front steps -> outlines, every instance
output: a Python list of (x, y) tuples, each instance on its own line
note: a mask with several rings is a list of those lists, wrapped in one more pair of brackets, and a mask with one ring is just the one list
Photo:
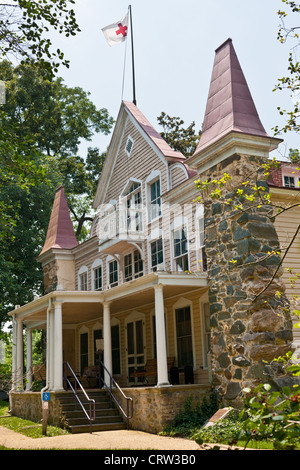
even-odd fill
[[(127, 427), (121, 416), (119, 411), (115, 405), (110, 400), (108, 393), (104, 390), (100, 390), (86, 391), (88, 397), (95, 400), (96, 406), (96, 418), (92, 421), (90, 427), (90, 422), (83, 411), (81, 406), (76, 399), (73, 392), (64, 392), (55, 396), (59, 399), (66, 421), (68, 429), (73, 433), (80, 433), (102, 431), (126, 429)], [(81, 391), (77, 393), (81, 401), (89, 415), (89, 404)]]

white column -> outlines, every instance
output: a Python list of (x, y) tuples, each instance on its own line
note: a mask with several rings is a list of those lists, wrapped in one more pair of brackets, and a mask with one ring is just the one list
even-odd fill
[(30, 390), (32, 385), (32, 329), (28, 328), (26, 330), (27, 343), (26, 362), (26, 377), (27, 381), (26, 382), (26, 390)]
[(47, 370), (47, 375), (49, 387), (50, 391), (54, 389), (54, 378), (55, 352), (54, 329), (54, 309), (52, 308), (48, 310), (47, 315), (47, 366), (46, 364)]
[(17, 323), (14, 315), (13, 318), (13, 330), (12, 349), (12, 386), (11, 391), (16, 391), (16, 387), (17, 367)]
[[(111, 333), (111, 329), (110, 306), (110, 302), (103, 302), (103, 327), (104, 349), (104, 365), (112, 376), (112, 350)], [(104, 369), (104, 379), (105, 383), (109, 386), (110, 382), (109, 376)]]
[(166, 336), (165, 325), (164, 310), (163, 285), (158, 285), (154, 287), (155, 297), (155, 313), (156, 335), (157, 359), (157, 386), (169, 385), (168, 374), (167, 355)]
[(63, 390), (63, 354), (62, 350), (63, 346), (62, 335), (62, 302), (54, 302), (54, 366), (53, 389), (56, 391)]
[(23, 347), (23, 323), (21, 320), (17, 320), (17, 365), (16, 369), (17, 379), (17, 390), (22, 392), (23, 388), (23, 360), (24, 356)]

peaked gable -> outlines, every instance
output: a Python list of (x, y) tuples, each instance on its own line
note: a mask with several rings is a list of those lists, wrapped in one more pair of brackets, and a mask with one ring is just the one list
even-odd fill
[[(110, 144), (108, 148), (107, 154), (94, 199), (93, 206), (95, 208), (102, 204), (107, 193), (119, 154), (126, 145), (126, 141), (124, 144), (124, 131), (128, 131), (129, 125), (133, 129), (136, 136), (150, 146), (153, 152), (160, 160), (163, 165), (167, 168), (170, 162), (182, 162), (186, 160), (185, 156), (180, 152), (174, 151), (154, 128), (137, 107), (135, 104), (123, 101), (121, 105)], [(150, 164), (142, 159), (142, 152), (141, 154), (140, 169), (145, 163)], [(136, 144), (132, 142), (132, 148), (136, 148)], [(129, 176), (124, 173), (123, 177)], [(125, 166), (123, 171), (126, 172)]]

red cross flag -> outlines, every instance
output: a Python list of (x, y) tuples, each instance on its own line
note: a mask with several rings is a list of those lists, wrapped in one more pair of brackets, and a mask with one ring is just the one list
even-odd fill
[(111, 46), (118, 44), (126, 39), (128, 30), (128, 12), (121, 20), (115, 23), (102, 28), (102, 30), (108, 44)]

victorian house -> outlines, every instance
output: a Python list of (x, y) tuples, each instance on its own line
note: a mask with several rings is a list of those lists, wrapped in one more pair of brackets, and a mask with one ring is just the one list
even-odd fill
[[(110, 374), (119, 386), (133, 401), (134, 416), (131, 426), (155, 432), (177, 412), (189, 395), (199, 398), (210, 393), (213, 387), (211, 353), (211, 319), (216, 310), (212, 295), (214, 274), (207, 260), (205, 249), (207, 238), (204, 206), (198, 202), (195, 180), (210, 169), (229, 161), (234, 168), (236, 156), (267, 158), (281, 141), (267, 135), (259, 118), (231, 40), (227, 41), (217, 49), (201, 139), (194, 155), (189, 158), (171, 149), (138, 108), (132, 102), (122, 102), (92, 206), (98, 211), (92, 225), (89, 239), (79, 245), (75, 237), (63, 187), (57, 188), (46, 240), (39, 257), (44, 273), (45, 295), (10, 312), (14, 325), (13, 372), (16, 378), (23, 365), (23, 327), (27, 333), (27, 386), (17, 380), (11, 394), (12, 404), (20, 394), (30, 395), (32, 384), (31, 333), (33, 329), (47, 329), (46, 390), (55, 396), (65, 389), (63, 364), (67, 362), (78, 378), (88, 377), (88, 371), (95, 371), (99, 350), (103, 351), (104, 379), (108, 383)], [(292, 174), (288, 165), (283, 168), (282, 187), (289, 182), (289, 188), (280, 187), (274, 176), (269, 186), (272, 195), (278, 199), (298, 195), (298, 190), (291, 186), (292, 178), (299, 178), (299, 170)], [(280, 239), (288, 240), (287, 223), (292, 231), (296, 221), (291, 216), (276, 228)], [(240, 376), (227, 365), (225, 374), (231, 385)], [(299, 258), (299, 237), (292, 259)], [(160, 426), (148, 424), (154, 416)], [(236, 294), (226, 292), (227, 298)], [(223, 368), (219, 354), (219, 366)]]

